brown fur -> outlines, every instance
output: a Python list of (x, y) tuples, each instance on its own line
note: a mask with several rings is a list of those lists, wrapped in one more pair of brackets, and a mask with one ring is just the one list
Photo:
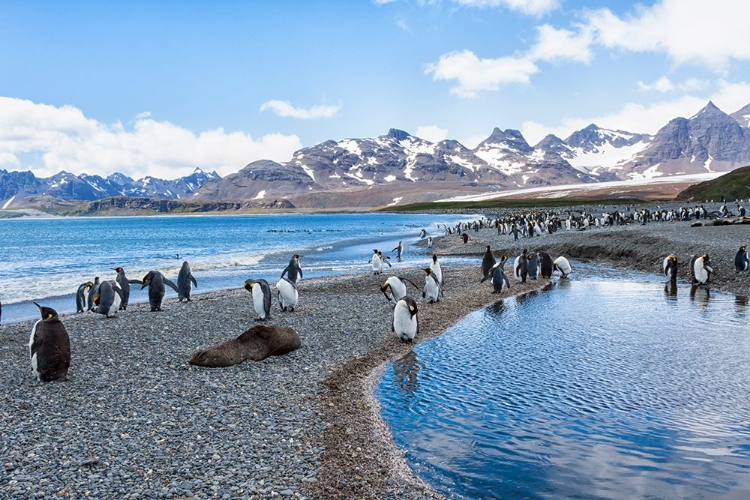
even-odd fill
[(193, 365), (209, 367), (226, 367), (241, 363), (248, 359), (258, 361), (274, 355), (282, 355), (298, 349), (301, 345), (301, 341), (296, 331), (290, 328), (258, 325), (252, 327), (235, 339), (223, 343), (194, 353), (189, 363)]

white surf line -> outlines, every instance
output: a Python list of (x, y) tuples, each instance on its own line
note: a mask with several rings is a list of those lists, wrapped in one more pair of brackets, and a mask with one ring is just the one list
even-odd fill
[(433, 201), (436, 203), (462, 201), (483, 201), (516, 195), (579, 190), (596, 190), (604, 188), (619, 188), (626, 189), (632, 187), (660, 183), (696, 182), (713, 179), (727, 172), (721, 172), (719, 173), (707, 173), (671, 176), (657, 177), (649, 179), (644, 179), (621, 181), (610, 181), (598, 183), (586, 183), (516, 189), (486, 193), (481, 195), (464, 195)]

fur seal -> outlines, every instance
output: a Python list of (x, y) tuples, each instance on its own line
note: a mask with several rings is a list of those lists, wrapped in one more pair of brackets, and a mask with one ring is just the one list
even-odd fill
[(296, 331), (290, 328), (274, 326), (256, 325), (234, 339), (195, 353), (189, 361), (192, 365), (208, 367), (226, 367), (235, 365), (247, 360), (260, 361), (270, 356), (282, 355), (298, 349), (301, 345), (301, 341)]

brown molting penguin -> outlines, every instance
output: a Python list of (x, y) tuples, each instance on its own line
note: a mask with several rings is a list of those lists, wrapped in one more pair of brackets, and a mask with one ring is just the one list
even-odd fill
[(296, 331), (290, 328), (271, 326), (258, 325), (252, 327), (237, 338), (195, 353), (188, 362), (193, 365), (209, 367), (226, 367), (241, 363), (246, 360), (260, 361), (270, 356), (282, 355), (298, 349), (301, 345), (301, 341)]

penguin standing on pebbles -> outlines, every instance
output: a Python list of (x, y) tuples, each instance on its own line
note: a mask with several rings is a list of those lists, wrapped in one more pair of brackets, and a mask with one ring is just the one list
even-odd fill
[(299, 295), (296, 283), (290, 279), (282, 278), (276, 284), (278, 302), (281, 310), (284, 311), (293, 311), (297, 305), (299, 297)]
[(539, 257), (539, 263), (540, 273), (542, 278), (549, 279), (552, 277), (554, 267), (553, 265), (553, 261), (549, 253), (542, 251), (538, 251), (537, 253)]
[(441, 287), (444, 285), (444, 278), (442, 269), (441, 265), (438, 261), (437, 254), (433, 253), (431, 262), (430, 267), (436, 278)]
[(494, 255), (491, 250), (490, 245), (488, 245), (482, 259), (481, 269), (483, 278), (489, 275), (491, 269), (492, 269), (496, 262)]
[(714, 272), (710, 264), (708, 254), (704, 254), (699, 257), (694, 257), (693, 268), (693, 272), (695, 281), (695, 285), (696, 284), (704, 285), (709, 283), (710, 275)]
[(93, 301), (97, 306), (94, 311), (97, 313), (102, 314), (109, 318), (115, 317), (118, 310), (121, 309), (121, 305), (123, 301), (123, 292), (116, 281), (112, 280), (108, 280), (101, 283), (99, 290)]
[(81, 313), (85, 312), (86, 304), (86, 291), (95, 285), (90, 281), (82, 284), (78, 287), (76, 295), (76, 313)]
[(524, 249), (521, 255), (514, 260), (513, 270), (514, 278), (522, 283), (526, 283), (526, 281), (528, 274), (528, 250)]
[(71, 359), (70, 339), (66, 329), (55, 310), (51, 308), (42, 306), (34, 302), (40, 311), (41, 317), (33, 326), (30, 337), (29, 345), (32, 371), (39, 381), (46, 382), (66, 379)]
[(87, 310), (92, 311), (94, 310), (95, 306), (94, 302), (94, 298), (97, 294), (100, 286), (100, 278), (96, 276), (93, 285), (89, 289), (88, 295), (87, 306)]
[(510, 283), (504, 271), (504, 265), (508, 258), (507, 256), (503, 256), (503, 258), (497, 263), (493, 267), (488, 275), (483, 278), (480, 283), (482, 283), (491, 278), (493, 287), (493, 293), (501, 293), (504, 287), (510, 289)]
[(399, 300), (394, 307), (393, 314), (392, 330), (401, 341), (411, 343), (415, 337), (419, 330), (418, 323), (418, 309), (416, 301), (412, 297), (406, 296)]
[(140, 285), (143, 283), (141, 281), (128, 279), (125, 275), (124, 269), (122, 267), (113, 268), (117, 274), (115, 280), (119, 286), (122, 292), (122, 301), (120, 305), (120, 310), (126, 310), (129, 303), (130, 289), (130, 284), (135, 284)]
[(177, 280), (178, 296), (179, 302), (182, 302), (184, 298), (187, 302), (191, 302), (191, 296), (192, 286), (197, 287), (197, 282), (193, 275), (188, 261), (184, 261), (178, 274)]
[(303, 272), (299, 260), (301, 256), (298, 254), (294, 254), (290, 260), (288, 265), (283, 271), (280, 278), (283, 279), (286, 275), (289, 281), (293, 283), (296, 286), (301, 278), (303, 277)]
[(750, 263), (748, 259), (748, 254), (746, 250), (746, 246), (742, 245), (739, 249), (735, 256), (735, 268), (736, 272), (742, 272), (747, 271)]
[(379, 288), (389, 302), (393, 300), (394, 304), (407, 295), (407, 291), (406, 282), (410, 283), (418, 289), (416, 285), (407, 279), (402, 277), (390, 276)]
[(441, 288), (439, 283), (435, 275), (429, 267), (424, 269), (426, 274), (425, 279), (425, 284), (423, 290), (422, 297), (426, 299), (431, 303), (439, 301), (439, 297), (441, 292)]
[(161, 272), (152, 270), (145, 275), (142, 281), (141, 289), (148, 287), (148, 293), (150, 306), (152, 312), (157, 311), (162, 311), (161, 307), (166, 291), (165, 285), (170, 286), (174, 291), (179, 293), (175, 284), (165, 277)]
[(531, 252), (527, 254), (527, 259), (528, 277), (533, 280), (537, 280), (539, 265), (539, 258), (537, 252)]
[(259, 321), (264, 321), (270, 319), (271, 303), (271, 290), (266, 280), (262, 279), (255, 280), (249, 279), (244, 282), (244, 288), (250, 292), (252, 297), (255, 312), (259, 316), (254, 320)]
[(678, 265), (677, 258), (673, 254), (669, 254), (663, 261), (663, 273), (671, 282), (675, 282), (677, 277), (677, 273)]

